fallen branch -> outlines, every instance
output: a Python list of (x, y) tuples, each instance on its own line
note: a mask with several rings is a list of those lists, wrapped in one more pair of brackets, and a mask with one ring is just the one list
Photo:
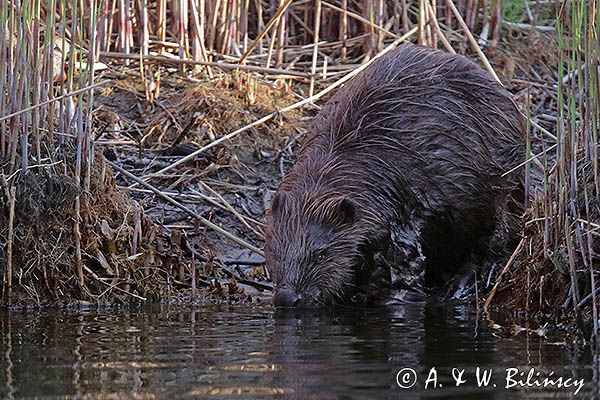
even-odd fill
[(272, 291), (273, 289), (271, 285), (266, 284), (250, 280), (243, 278), (238, 275), (235, 274), (227, 269), (223, 267), (221, 267), (221, 271), (226, 274), (229, 278), (234, 278), (239, 284), (243, 284), (254, 287), (255, 288), (262, 291), (267, 290)]
[(543, 32), (554, 33), (556, 32), (556, 28), (551, 26), (535, 25), (522, 23), (515, 23), (503, 20), (502, 24), (508, 27), (513, 29), (524, 30), (537, 30)]

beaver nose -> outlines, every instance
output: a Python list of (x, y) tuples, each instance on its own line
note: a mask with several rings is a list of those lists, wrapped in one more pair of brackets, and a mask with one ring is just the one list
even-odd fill
[(273, 301), (275, 306), (280, 307), (293, 307), (298, 305), (300, 301), (300, 297), (294, 290), (288, 289), (284, 289), (275, 293)]

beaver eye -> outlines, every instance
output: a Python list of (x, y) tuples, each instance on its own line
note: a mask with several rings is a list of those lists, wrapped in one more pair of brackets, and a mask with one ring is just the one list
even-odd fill
[(318, 262), (322, 262), (325, 260), (326, 256), (326, 252), (324, 250), (320, 250), (316, 252), (315, 257), (316, 261)]

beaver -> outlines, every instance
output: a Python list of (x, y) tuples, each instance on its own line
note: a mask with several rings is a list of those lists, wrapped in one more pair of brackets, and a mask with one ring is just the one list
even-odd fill
[(421, 296), (427, 288), (444, 283), (464, 265), (468, 272), (495, 257), (505, 256), (518, 233), (518, 223), (523, 194), (523, 172), (519, 169), (505, 175), (525, 158), (524, 120), (508, 91), (475, 63), (462, 56), (406, 43), (376, 60), (333, 96), (310, 123), (295, 163), (283, 179), (274, 195), (268, 212), (265, 240), (266, 265), (274, 280), (274, 302), (276, 306), (320, 306), (359, 301), (391, 302), (412, 289)]

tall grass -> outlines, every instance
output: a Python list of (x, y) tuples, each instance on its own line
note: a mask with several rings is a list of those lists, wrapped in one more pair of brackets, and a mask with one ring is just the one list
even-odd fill
[[(532, 165), (527, 165), (525, 173), (528, 192), (532, 194), (527, 211), (522, 241), (499, 276), (486, 301), (486, 307), (491, 303), (504, 273), (514, 264), (510, 280), (505, 279), (503, 299), (498, 301), (505, 311), (507, 304), (534, 313), (541, 310), (544, 319), (549, 314), (573, 317), (584, 332), (598, 338), (598, 296), (600, 292), (596, 278), (599, 265), (600, 244), (597, 238), (600, 227), (600, 187), (598, 161), (598, 131), (600, 120), (600, 111), (598, 97), (600, 86), (599, 68), (600, 46), (600, 10), (598, 1), (572, 0), (562, 2), (556, 12), (557, 54), (556, 82), (549, 82), (556, 91), (556, 135), (541, 130), (538, 123), (528, 115), (530, 126), (541, 131), (546, 138), (528, 134), (527, 160), (532, 149), (541, 156), (541, 173)], [(589, 329), (583, 321), (591, 321)]]
[[(3, 297), (10, 303), (12, 288), (11, 276), (15, 267), (12, 260), (14, 239), (12, 225), (16, 223), (14, 206), (18, 201), (17, 182), (39, 172), (47, 174), (75, 176), (82, 193), (89, 191), (89, 181), (93, 151), (91, 115), (92, 92), (84, 87), (93, 84), (93, 62), (84, 63), (84, 50), (94, 38), (95, 25), (89, 17), (84, 19), (83, 3), (75, 0), (70, 3), (65, 0), (17, 0), (0, 2), (0, 109), (0, 175), (1, 185), (5, 190), (4, 201), (12, 206), (8, 208), (10, 228), (4, 232), (8, 249), (6, 258), (7, 272), (3, 274)], [(79, 239), (81, 199), (77, 196), (75, 214), (64, 221), (73, 221), (73, 234)], [(83, 285), (83, 271), (81, 265), (80, 240), (76, 240), (78, 247), (77, 264), (74, 271)], [(94, 8), (94, 0), (89, 5)]]
[(596, 273), (598, 262), (598, 249), (597, 238), (600, 219), (600, 185), (598, 163), (598, 133), (600, 113), (598, 96), (600, 88), (599, 61), (600, 57), (600, 7), (596, 1), (575, 0), (563, 3), (557, 22), (560, 60), (558, 68), (558, 110), (557, 135), (558, 143), (554, 160), (546, 169), (545, 180), (544, 246), (545, 254), (559, 264), (563, 261), (571, 281), (567, 303), (576, 317), (585, 304), (591, 304), (594, 336), (598, 331), (598, 310)]
[(219, 61), (270, 68), (302, 71), (314, 77), (326, 69), (327, 60), (336, 63), (350, 58), (358, 62), (365, 56), (370, 57), (384, 48), (384, 44), (419, 25), (419, 43), (436, 47), (440, 40), (463, 41), (463, 30), (450, 8), (454, 3), (463, 15), (468, 30), (481, 32), (481, 40), (497, 41), (501, 23), (501, 1), (429, 0), (392, 1), (376, 0), (335, 0), (331, 1), (281, 0), (258, 1), (240, 0), (84, 0), (68, 2), (65, 11), (74, 15), (71, 24), (79, 18), (79, 29), (89, 28), (88, 36), (80, 39), (93, 40), (98, 44), (90, 48), (83, 42), (81, 47), (87, 51), (92, 50), (95, 57), (108, 60), (121, 58), (127, 66), (133, 60), (141, 60), (149, 100), (153, 99), (160, 91), (160, 70), (143, 65), (157, 61), (154, 57), (164, 55), (178, 59), (182, 73), (192, 64), (195, 74), (203, 70), (199, 67)]

